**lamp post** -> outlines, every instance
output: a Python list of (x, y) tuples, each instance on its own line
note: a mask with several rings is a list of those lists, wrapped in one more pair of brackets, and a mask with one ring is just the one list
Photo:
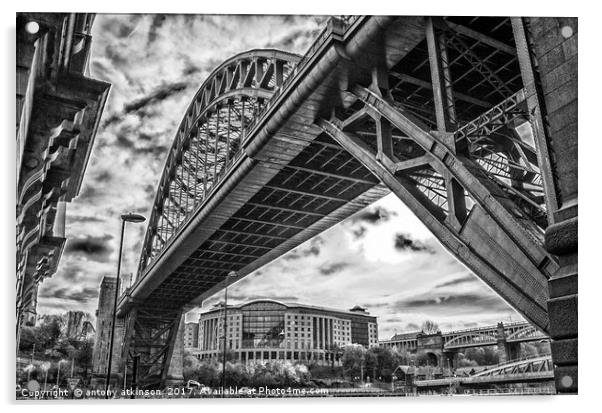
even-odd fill
[(227, 310), (228, 290), (228, 286), (230, 277), (235, 277), (236, 273), (234, 271), (230, 271), (226, 277), (225, 295), (224, 308), (223, 339), (223, 349), (222, 372), (222, 398), (226, 397), (225, 396), (225, 381), (226, 370), (227, 338)]
[(105, 392), (105, 398), (109, 399), (108, 394), (109, 388), (113, 354), (115, 327), (116, 315), (116, 309), (118, 301), (119, 293), (120, 272), (121, 268), (122, 255), (125, 224), (126, 222), (141, 223), (145, 221), (145, 217), (142, 215), (131, 213), (121, 215), (122, 224), (121, 227), (120, 244), (118, 258), (117, 273), (112, 317), (111, 332), (109, 350), (109, 357), (106, 375)]
[(67, 360), (64, 360), (62, 359), (58, 361), (57, 379), (56, 385), (57, 389), (59, 388), (60, 380), (60, 374), (61, 364), (65, 362), (67, 362)]
[(48, 371), (50, 367), (51, 366), (49, 362), (45, 362), (41, 364), (41, 368), (45, 371), (44, 390), (45, 392), (47, 387)]

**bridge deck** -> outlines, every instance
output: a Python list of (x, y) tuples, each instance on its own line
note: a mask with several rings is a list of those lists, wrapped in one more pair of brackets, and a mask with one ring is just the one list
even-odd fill
[[(273, 111), (267, 111), (246, 137), (240, 156), (179, 233), (178, 239), (166, 247), (145, 270), (128, 293), (120, 299), (120, 313), (132, 303), (148, 303), (149, 307), (180, 308), (184, 305), (200, 305), (203, 299), (222, 288), (227, 274), (236, 270), (239, 279), (390, 193), (362, 164), (314, 125), (320, 109), (331, 97), (340, 95), (338, 80), (342, 72), (351, 73), (344, 60), (334, 49), (331, 36), (319, 45), (304, 68), (309, 74), (299, 73), (297, 81), (288, 86), (272, 104), (273, 108), (290, 107), (288, 118), (267, 135), (265, 126), (273, 124)], [(400, 44), (410, 51), (424, 35), (420, 18), (406, 18), (406, 24), (400, 25), (397, 35), (389, 39), (392, 51), (397, 51)], [(397, 64), (402, 55), (397, 52), (387, 58)], [(307, 90), (306, 96), (299, 98), (299, 90)]]

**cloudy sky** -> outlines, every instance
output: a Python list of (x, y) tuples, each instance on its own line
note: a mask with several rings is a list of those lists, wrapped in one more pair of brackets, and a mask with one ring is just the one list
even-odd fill
[[(272, 47), (303, 54), (324, 23), (325, 17), (258, 16), (98, 15), (94, 24), (91, 72), (92, 77), (110, 82), (112, 87), (79, 197), (67, 207), (67, 245), (57, 273), (40, 286), (38, 313), (55, 313), (70, 310), (96, 311), (99, 284), (103, 276), (115, 274), (121, 213), (131, 211), (150, 216), (150, 209), (167, 154), (181, 117), (197, 89), (213, 68), (231, 55), (253, 48)], [(387, 338), (396, 332), (416, 329), (426, 319), (435, 320), (443, 329), (469, 327), (501, 321), (519, 320), (520, 316), (442, 248), (428, 231), (397, 198), (391, 195), (231, 286), (228, 294), (234, 302), (263, 297), (347, 309), (359, 303), (379, 318), (380, 338)], [(125, 240), (123, 274), (135, 272), (146, 225), (128, 225)], [(220, 298), (213, 296), (205, 304), (213, 305)]]

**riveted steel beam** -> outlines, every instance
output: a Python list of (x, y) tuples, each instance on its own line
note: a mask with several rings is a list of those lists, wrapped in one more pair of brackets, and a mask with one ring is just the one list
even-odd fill
[[(352, 134), (344, 132), (332, 122), (325, 120), (319, 120), (318, 125), (373, 173), (414, 212), (417, 216), (450, 251), (523, 315), (544, 331), (548, 329), (548, 321), (546, 308), (547, 292), (545, 288), (547, 277), (540, 267), (533, 263), (533, 257), (529, 257), (521, 244), (514, 241), (483, 207), (475, 204), (462, 228), (458, 229), (447, 222), (444, 213), (433, 206), (416, 188), (413, 183), (403, 176), (397, 176), (378, 161), (372, 149)], [(407, 132), (409, 136), (415, 135), (391, 114), (378, 105), (372, 107), (388, 118), (394, 125)], [(430, 145), (424, 145), (434, 152), (435, 157), (441, 144), (437, 144), (431, 135), (425, 132), (429, 137), (421, 136), (419, 140), (430, 141)], [(370, 92), (371, 97), (362, 96), (362, 100), (373, 102), (376, 95)], [(541, 251), (541, 245), (532, 245), (531, 249), (537, 252)], [(540, 264), (546, 264), (541, 253)], [(524, 244), (533, 240), (522, 240)], [(492, 200), (489, 194), (487, 202)], [(379, 97), (378, 102), (384, 103)]]

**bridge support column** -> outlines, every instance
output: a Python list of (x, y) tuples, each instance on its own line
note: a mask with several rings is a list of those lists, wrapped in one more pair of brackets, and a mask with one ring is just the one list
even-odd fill
[(577, 393), (578, 289), (578, 238), (577, 225), (578, 221), (577, 136), (577, 18), (513, 18), (512, 22), (531, 121), (541, 167), (546, 199), (549, 225), (545, 233), (545, 246), (548, 252), (558, 256), (560, 267), (548, 282), (549, 295), (548, 308), (550, 324), (549, 328), (557, 391), (563, 393)]
[(497, 352), (499, 359), (499, 363), (505, 363), (509, 360), (512, 360), (512, 357), (509, 356), (508, 351), (505, 332), (503, 323), (499, 322), (497, 326)]
[[(93, 382), (100, 386), (104, 385), (108, 366), (109, 353), (111, 334), (111, 329), (116, 281), (116, 277), (104, 277), (100, 287), (97, 315), (96, 340), (94, 346), (92, 362), (92, 369), (94, 378)], [(122, 350), (123, 338), (125, 334), (125, 322), (124, 318), (117, 317), (115, 321), (114, 342), (112, 355), (111, 376), (111, 388), (113, 389), (123, 383), (119, 380), (117, 375), (122, 372)]]
[(522, 356), (521, 348), (521, 344), (519, 343), (507, 343), (506, 346), (507, 361), (520, 359)]
[(456, 369), (458, 368), (458, 351), (447, 351), (443, 353), (443, 357), (444, 361), (442, 365), (443, 368)]
[(184, 380), (183, 371), (184, 343), (185, 314), (182, 314), (175, 336), (175, 341), (171, 347), (171, 355), (169, 356), (167, 361), (168, 365), (167, 373), (165, 381), (165, 385), (169, 386), (179, 384)]

